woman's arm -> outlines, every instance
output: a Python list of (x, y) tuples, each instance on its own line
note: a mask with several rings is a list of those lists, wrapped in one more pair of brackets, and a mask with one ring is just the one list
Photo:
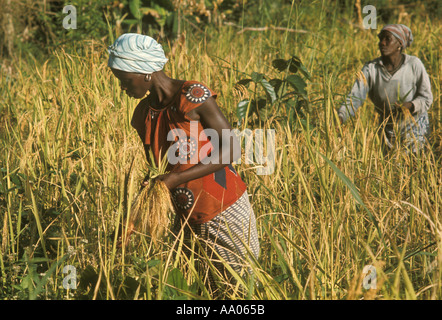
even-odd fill
[(416, 58), (415, 66), (414, 71), (415, 71), (417, 91), (411, 102), (413, 104), (415, 113), (421, 113), (428, 110), (433, 102), (433, 98), (431, 90), (431, 85), (429, 77), (427, 73), (423, 64), (420, 59)]
[[(157, 177), (157, 179), (162, 180), (170, 190), (178, 186), (189, 181), (194, 180), (215, 172), (223, 168), (239, 158), (241, 154), (239, 143), (237, 139), (233, 133), (230, 125), (218, 106), (214, 98), (210, 97), (205, 103), (187, 113), (188, 117), (198, 122), (199, 120), (204, 129), (213, 129), (218, 136), (218, 149), (216, 143), (213, 144), (214, 148), (211, 152), (210, 158), (216, 161), (206, 163), (203, 161), (188, 169), (181, 172), (165, 174)], [(226, 135), (226, 131), (232, 134)]]
[[(409, 76), (415, 78), (416, 84), (416, 92), (412, 98), (408, 101), (402, 103), (402, 107), (403, 107), (409, 110), (411, 114), (419, 114), (428, 110), (433, 102), (433, 98), (431, 90), (431, 86), (429, 77), (422, 62), (416, 57), (413, 63), (413, 74)], [(396, 101), (395, 106), (399, 111), (402, 109), (398, 108), (401, 104)]]
[(369, 71), (367, 65), (362, 68), (362, 71), (358, 75), (358, 79), (354, 83), (350, 93), (347, 97), (345, 102), (343, 103), (338, 112), (339, 119), (340, 119), (342, 124), (351, 116), (354, 116), (356, 112), (363, 104), (366, 99), (367, 95), (369, 91)]

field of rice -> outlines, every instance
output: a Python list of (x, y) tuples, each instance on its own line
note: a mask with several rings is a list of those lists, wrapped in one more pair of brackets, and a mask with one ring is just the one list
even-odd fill
[[(377, 132), (377, 121), (372, 103), (368, 101), (358, 114), (344, 125), (339, 124), (336, 112), (364, 63), (379, 56), (376, 36), (382, 25), (376, 30), (358, 28), (344, 13), (320, 0), (301, 5), (294, 1), (286, 5), (290, 23), (281, 29), (248, 30), (232, 25), (211, 27), (203, 31), (191, 28), (174, 42), (163, 43), (168, 59), (164, 70), (171, 78), (199, 80), (218, 93), (217, 102), (232, 125), (240, 130), (275, 129), (274, 171), (267, 175), (256, 174), (260, 163), (249, 164), (244, 161), (234, 166), (246, 183), (257, 221), (261, 250), (260, 258), (252, 263), (255, 281), (245, 281), (237, 275), (237, 283), (226, 290), (226, 299), (278, 300), (381, 299), (442, 299), (442, 177), (441, 40), (442, 24), (440, 19), (429, 19), (424, 14), (411, 11), (401, 21), (412, 29), (415, 41), (407, 53), (421, 58), (430, 77), (434, 101), (430, 111), (433, 144), (428, 152), (415, 156), (396, 150), (384, 154)], [(136, 232), (127, 246), (118, 247), (118, 238), (147, 169), (142, 144), (129, 122), (137, 101), (126, 96), (107, 66), (107, 46), (113, 41), (108, 37), (101, 41), (84, 41), (54, 50), (50, 56), (40, 58), (21, 50), (15, 58), (1, 61), (0, 86), (0, 251), (0, 299), (138, 299), (155, 300), (178, 299), (213, 299), (212, 291), (205, 287), (197, 268), (198, 258), (185, 255), (180, 240), (169, 231), (163, 239), (153, 242), (148, 234)], [(268, 80), (285, 76), (271, 64), (276, 59), (287, 59), (298, 56), (311, 76), (307, 83), (309, 109), (295, 116), (289, 112), (290, 106), (282, 104), (269, 116), (258, 120), (252, 114), (248, 122), (238, 122), (237, 105), (242, 100), (262, 93), (262, 87), (241, 89), (235, 84), (253, 73), (263, 73)], [(376, 285), (366, 286), (367, 266), (376, 271)], [(394, 12), (390, 22), (397, 22), (398, 14)]]

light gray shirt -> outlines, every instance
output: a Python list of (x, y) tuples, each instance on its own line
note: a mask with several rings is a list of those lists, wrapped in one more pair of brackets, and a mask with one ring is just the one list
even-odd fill
[(413, 117), (416, 119), (427, 113), (433, 101), (430, 80), (423, 64), (419, 58), (405, 54), (405, 59), (401, 67), (392, 75), (387, 71), (380, 58), (375, 59), (365, 64), (344, 104), (339, 109), (338, 113), (345, 123), (349, 116), (354, 116), (357, 110), (361, 107), (368, 96), (374, 104), (376, 111), (380, 113), (382, 122), (384, 117), (389, 115), (390, 111), (394, 111), (394, 105), (396, 101), (407, 102), (412, 102), (415, 110)]

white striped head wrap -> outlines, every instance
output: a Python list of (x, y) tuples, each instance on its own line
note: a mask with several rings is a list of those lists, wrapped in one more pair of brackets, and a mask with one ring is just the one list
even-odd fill
[(127, 72), (147, 74), (162, 70), (165, 64), (168, 60), (165, 56), (162, 46), (149, 36), (131, 33), (127, 33), (120, 36), (114, 43), (114, 44), (108, 47), (109, 56), (108, 65), (111, 68)]
[(402, 24), (389, 24), (385, 26), (384, 26), (381, 31), (378, 36), (382, 33), (382, 31), (388, 31), (392, 33), (399, 41), (404, 49), (410, 46), (413, 41), (413, 36), (411, 30), (406, 26)]

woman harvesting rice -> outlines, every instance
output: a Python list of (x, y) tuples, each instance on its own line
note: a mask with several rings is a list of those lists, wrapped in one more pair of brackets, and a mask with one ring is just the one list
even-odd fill
[(407, 149), (416, 152), (424, 147), (430, 131), (428, 112), (433, 100), (429, 77), (420, 59), (403, 53), (404, 49), (412, 44), (413, 38), (411, 31), (408, 27), (400, 24), (391, 24), (385, 26), (378, 35), (381, 57), (365, 64), (362, 70), (361, 76), (355, 83), (344, 105), (340, 108), (338, 114), (342, 124), (351, 116), (354, 116), (357, 109), (362, 106), (368, 94), (375, 106), (375, 110), (380, 114), (380, 121), (384, 127), (381, 133), (385, 139), (385, 144), (391, 149), (397, 140), (401, 142)]
[[(122, 34), (109, 49), (110, 55), (108, 65), (114, 74), (121, 82), (121, 88), (131, 97), (141, 100), (134, 112), (131, 123), (138, 133), (144, 145), (146, 157), (151, 150), (158, 165), (163, 155), (167, 154), (169, 173), (156, 177), (170, 189), (177, 214), (177, 225), (188, 225), (196, 235), (208, 242), (207, 251), (209, 257), (219, 261), (217, 254), (228, 262), (235, 271), (240, 272), (249, 249), (254, 256), (258, 258), (259, 248), (254, 214), (249, 202), (246, 186), (231, 164), (240, 154), (231, 139), (218, 139), (219, 145), (206, 136), (222, 137), (227, 129), (230, 133), (231, 127), (215, 102), (216, 94), (201, 82), (180, 80), (169, 78), (162, 70), (167, 60), (161, 45), (149, 36), (134, 34)], [(213, 264), (223, 273), (222, 262)]]

